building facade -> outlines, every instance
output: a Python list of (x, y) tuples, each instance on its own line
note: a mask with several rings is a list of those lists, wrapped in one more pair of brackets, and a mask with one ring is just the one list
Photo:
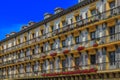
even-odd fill
[(79, 0), (79, 3), (65, 10), (61, 8), (56, 8), (55, 10), (55, 14), (51, 15), (53, 14), (46, 13), (43, 21), (39, 22), (40, 23), (30, 22), (27, 26), (23, 26), (20, 32), (15, 33), (13, 32), (10, 34), (6, 35), (6, 38), (1, 41), (0, 42), (0, 80), (120, 80), (120, 0)]

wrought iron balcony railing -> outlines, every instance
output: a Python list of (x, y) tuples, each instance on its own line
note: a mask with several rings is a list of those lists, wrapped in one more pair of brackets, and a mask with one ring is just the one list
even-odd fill
[(14, 74), (13, 73), (6, 75), (0, 75), (1, 80), (2, 79), (5, 79), (10, 78), (8, 79), (12, 78), (11, 79), (19, 78), (23, 78), (36, 77), (46, 77), (55, 76), (53, 77), (57, 76), (66, 75), (81, 74), (85, 74), (83, 73), (87, 74), (94, 73), (98, 73), (102, 71), (111, 70), (116, 70), (120, 69), (120, 61), (115, 61), (111, 62), (108, 62), (98, 63), (91, 65), (93, 64), (89, 65), (90, 64), (76, 66), (70, 67), (56, 68), (58, 69), (54, 68), (56, 69), (41, 70), (33, 71), (33, 70), (29, 72), (26, 72)]
[(120, 32), (117, 33), (110, 35), (108, 35), (97, 38), (96, 38), (93, 40), (89, 40), (77, 43), (76, 45), (76, 43), (69, 45), (65, 47), (59, 47), (53, 50), (43, 51), (45, 52), (31, 55), (18, 59), (12, 59), (11, 57), (11, 60), (6, 59), (6, 62), (2, 62), (0, 65), (7, 65), (22, 61), (25, 61), (34, 59), (38, 59), (43, 56), (41, 55), (44, 54), (46, 56), (50, 55), (52, 53), (63, 54), (65, 50), (73, 51), (74, 50), (78, 50), (79, 47), (84, 47), (84, 49), (86, 49), (92, 47), (94, 47), (92, 48), (105, 44), (103, 45), (115, 42), (120, 41)]

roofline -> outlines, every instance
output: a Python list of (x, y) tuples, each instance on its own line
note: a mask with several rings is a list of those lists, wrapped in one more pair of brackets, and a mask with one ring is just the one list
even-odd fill
[(77, 9), (82, 7), (95, 1), (98, 1), (96, 0), (85, 0), (81, 2), (63, 11), (57, 14), (55, 14), (50, 17), (35, 24), (21, 31), (20, 31), (13, 35), (0, 41), (0, 43), (4, 42), (13, 38), (17, 37), (17, 36), (22, 34), (26, 32), (39, 26), (49, 22), (50, 21), (60, 17), (68, 13), (69, 13), (74, 10), (78, 10)]

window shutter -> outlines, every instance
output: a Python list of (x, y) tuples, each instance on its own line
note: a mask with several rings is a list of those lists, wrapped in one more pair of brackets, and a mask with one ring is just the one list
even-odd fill
[(65, 41), (65, 46), (69, 45), (68, 44), (68, 36)]
[(38, 37), (39, 36), (39, 32), (37, 31), (36, 33), (36, 37)]
[(79, 35), (79, 42), (82, 42), (82, 35)]
[(88, 39), (88, 32), (89, 31), (85, 30), (85, 41), (89, 40)]
[(95, 37), (98, 38), (99, 36), (98, 31), (98, 27), (95, 28), (97, 28), (95, 33)]
[(59, 29), (59, 23), (56, 24), (56, 29)]
[(117, 0), (117, 6), (120, 6), (120, 0)]
[(84, 11), (82, 14), (83, 19), (86, 19), (86, 13)]

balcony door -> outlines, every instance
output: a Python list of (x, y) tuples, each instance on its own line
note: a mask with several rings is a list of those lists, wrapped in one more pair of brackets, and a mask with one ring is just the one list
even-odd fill
[(92, 68), (96, 67), (96, 55), (94, 54), (92, 55), (90, 55), (90, 59), (91, 67)]
[(59, 63), (60, 65), (60, 58), (56, 58), (55, 63), (55, 65), (56, 69), (55, 67), (56, 71), (55, 69), (56, 72), (60, 72), (60, 68), (59, 70), (60, 66)]
[(106, 69), (106, 49), (104, 47), (103, 49), (99, 49), (96, 55), (96, 61), (98, 64), (98, 68), (99, 70), (103, 70)]
[(109, 67), (110, 69), (114, 69), (116, 67), (115, 64), (116, 64), (115, 61), (115, 51), (111, 52), (109, 52)]
[(113, 26), (109, 28), (110, 41), (111, 42), (113, 42), (115, 39), (115, 26)]
[(85, 51), (85, 53), (82, 53), (81, 55), (82, 65), (81, 63), (82, 69), (87, 69), (88, 67), (88, 55)]

